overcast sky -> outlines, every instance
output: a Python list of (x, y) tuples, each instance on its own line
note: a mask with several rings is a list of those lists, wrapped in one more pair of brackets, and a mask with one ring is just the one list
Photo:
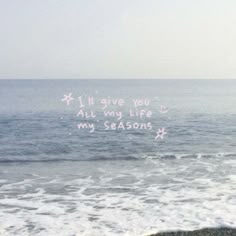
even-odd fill
[(236, 78), (236, 0), (231, 0), (33, 0), (0, 0), (0, 78)]

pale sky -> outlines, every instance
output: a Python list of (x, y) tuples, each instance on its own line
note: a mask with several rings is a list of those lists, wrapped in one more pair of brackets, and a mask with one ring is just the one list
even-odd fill
[(236, 78), (236, 0), (231, 0), (0, 0), (0, 78)]

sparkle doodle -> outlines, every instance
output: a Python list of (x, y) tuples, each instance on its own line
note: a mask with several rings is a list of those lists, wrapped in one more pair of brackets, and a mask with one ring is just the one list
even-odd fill
[(69, 95), (64, 95), (64, 98), (61, 99), (62, 102), (66, 102), (67, 105), (70, 105), (70, 102), (74, 100), (73, 96), (72, 98), (72, 93), (67, 94)]

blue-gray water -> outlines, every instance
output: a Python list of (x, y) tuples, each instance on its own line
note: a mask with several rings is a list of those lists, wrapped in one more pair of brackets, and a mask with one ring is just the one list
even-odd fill
[[(236, 187), (236, 160), (236, 80), (7, 80), (1, 80), (0, 86), (0, 235), (28, 235), (140, 235), (151, 230), (155, 232), (170, 229), (192, 229), (208, 226), (236, 226)], [(129, 129), (105, 130), (100, 100), (107, 97), (122, 98), (127, 102), (121, 109), (126, 114), (132, 106), (131, 99), (146, 98), (151, 99), (151, 104), (144, 108), (153, 111), (153, 117), (146, 120), (133, 119), (124, 114), (122, 122), (152, 122), (152, 130)], [(89, 122), (92, 120), (75, 116), (80, 109), (77, 97), (93, 96), (96, 102), (92, 109), (98, 115), (93, 121), (96, 125), (93, 134), (87, 129), (79, 130), (76, 125), (80, 122)], [(71, 93), (75, 99), (69, 107), (62, 101), (63, 95)], [(163, 140), (155, 140), (157, 130), (164, 127), (167, 132)], [(169, 108), (167, 113), (160, 113), (160, 108), (163, 105)], [(111, 122), (117, 121), (107, 118)], [(89, 111), (89, 107), (84, 108)]]

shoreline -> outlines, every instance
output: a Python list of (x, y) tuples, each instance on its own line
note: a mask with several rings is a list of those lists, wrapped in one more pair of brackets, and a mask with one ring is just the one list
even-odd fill
[(151, 236), (236, 236), (236, 228), (229, 228), (224, 227), (220, 228), (206, 228), (198, 230), (188, 231), (178, 231), (162, 232), (154, 234), (148, 235)]

